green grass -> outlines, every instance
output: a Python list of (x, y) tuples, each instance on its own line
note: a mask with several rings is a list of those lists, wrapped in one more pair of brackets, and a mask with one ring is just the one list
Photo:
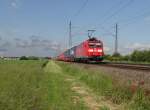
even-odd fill
[(82, 101), (79, 101), (76, 103), (73, 102), (73, 97), (71, 96), (76, 96), (77, 94), (71, 91), (70, 86), (70, 84), (64, 81), (65, 76), (61, 73), (61, 68), (54, 63), (50, 62), (42, 61), (7, 61), (1, 60), (0, 63), (0, 110), (87, 110)]
[(47, 74), (47, 78), (50, 80), (47, 80), (48, 85), (49, 97), (49, 105), (51, 108), (51, 110), (88, 110), (87, 107), (85, 107), (82, 101), (79, 101), (76, 103), (73, 102), (73, 96), (77, 96), (77, 94), (75, 92), (71, 91), (71, 84), (64, 80), (67, 78), (64, 74), (61, 67), (60, 67), (53, 62), (51, 62), (53, 61), (49, 62), (45, 69), (45, 70)]
[(102, 110), (110, 110), (107, 106), (103, 106), (99, 109)]
[[(82, 67), (75, 65), (71, 64), (70, 66), (69, 63), (64, 63), (60, 62), (58, 63), (63, 69), (65, 74), (70, 75), (77, 78), (77, 79), (85, 84), (92, 89), (94, 93), (100, 96), (105, 96), (105, 98), (112, 101), (113, 103), (118, 104), (122, 104), (127, 106), (127, 109), (125, 110), (150, 110), (150, 97), (146, 96), (144, 96), (144, 92), (140, 92), (140, 96), (142, 96), (142, 98), (139, 98), (139, 91), (136, 91), (138, 92), (134, 94), (133, 95), (129, 89), (129, 86), (122, 85), (118, 82), (114, 82), (112, 78), (109, 76), (99, 71), (95, 70), (88, 69), (88, 66), (86, 69)], [(143, 109), (138, 109), (141, 108)]]
[[(81, 67), (80, 66), (62, 62), (46, 61), (29, 61), (31, 60), (23, 61), (7, 61), (1, 60), (0, 63), (0, 110), (88, 110), (80, 95), (76, 93), (71, 90), (72, 84), (66, 81), (67, 78), (72, 78), (79, 83), (88, 87), (98, 96), (105, 96), (105, 98), (112, 101), (113, 103), (126, 105), (126, 110), (150, 110), (150, 97), (145, 97), (142, 89), (139, 89), (135, 94), (131, 94), (127, 87), (116, 82), (114, 83), (113, 79), (109, 76), (99, 71)], [(74, 97), (78, 96), (80, 100), (74, 102)], [(101, 110), (109, 110), (109, 108), (104, 106), (105, 107), (101, 107)]]
[(0, 110), (46, 110), (48, 106), (47, 100), (47, 96), (45, 95), (42, 94), (45, 93), (46, 93), (45, 87), (43, 86), (44, 76), (42, 66), (43, 62), (41, 61), (1, 61), (0, 64)]

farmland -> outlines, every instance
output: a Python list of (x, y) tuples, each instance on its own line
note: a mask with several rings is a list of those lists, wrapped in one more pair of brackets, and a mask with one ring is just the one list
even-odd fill
[(143, 89), (139, 86), (134, 93), (130, 90), (130, 84), (124, 85), (117, 80), (114, 80), (111, 75), (107, 74), (96, 69), (91, 69), (88, 67), (80, 66), (80, 64), (76, 64), (60, 62), (52, 61), (34, 61), (30, 60), (26, 61), (3, 61), (3, 59), (0, 63), (0, 110), (149, 110), (150, 101), (150, 97), (147, 95), (145, 95)]
[(42, 68), (41, 67), (44, 62), (28, 61), (1, 61), (0, 64), (0, 105), (0, 109), (3, 110), (28, 110), (47, 109), (47, 97), (46, 95), (47, 89), (45, 89), (45, 83), (44, 81), (45, 75)]

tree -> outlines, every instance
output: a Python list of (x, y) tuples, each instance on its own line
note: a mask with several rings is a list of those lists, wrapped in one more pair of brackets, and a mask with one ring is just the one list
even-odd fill
[(19, 58), (21, 59), (19, 60), (27, 60), (29, 59), (25, 56), (23, 56)]

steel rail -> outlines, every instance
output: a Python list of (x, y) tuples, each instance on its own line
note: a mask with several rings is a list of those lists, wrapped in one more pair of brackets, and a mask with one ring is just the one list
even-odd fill
[[(98, 64), (98, 65), (103, 66), (113, 67), (125, 69), (139, 70), (145, 71), (149, 71), (150, 73), (150, 65), (138, 64), (134, 64), (120, 63), (116, 63), (112, 62), (114, 63), (110, 62), (105, 63), (103, 62), (102, 64)], [(97, 65), (97, 64), (96, 63), (96, 65)]]

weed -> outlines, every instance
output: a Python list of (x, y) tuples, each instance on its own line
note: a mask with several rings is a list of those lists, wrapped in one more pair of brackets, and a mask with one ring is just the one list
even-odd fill
[(102, 96), (106, 96), (104, 97), (112, 101), (113, 103), (120, 104), (127, 104), (127, 108), (133, 110), (150, 110), (150, 99), (149, 97), (145, 97), (143, 90), (139, 88), (136, 88), (139, 90), (136, 90), (133, 94), (133, 91), (131, 91), (130, 85), (128, 86), (123, 85), (117, 81), (114, 83), (113, 84), (113, 79), (109, 76), (100, 72), (99, 72), (92, 70), (86, 68), (86, 69), (77, 65), (72, 65), (74, 64), (69, 65), (66, 63), (57, 63), (62, 67), (65, 74), (70, 75), (77, 78), (77, 79), (85, 84), (92, 89), (95, 94)]
[(106, 106), (102, 106), (101, 108), (100, 106), (100, 110), (110, 110), (110, 108)]
[(44, 72), (41, 67), (43, 63), (43, 61), (1, 61), (0, 64), (0, 71), (1, 69), (0, 76), (0, 109), (3, 110), (44, 110), (48, 109), (47, 96), (46, 94), (47, 92), (43, 83), (44, 81), (45, 74), (42, 72)]

